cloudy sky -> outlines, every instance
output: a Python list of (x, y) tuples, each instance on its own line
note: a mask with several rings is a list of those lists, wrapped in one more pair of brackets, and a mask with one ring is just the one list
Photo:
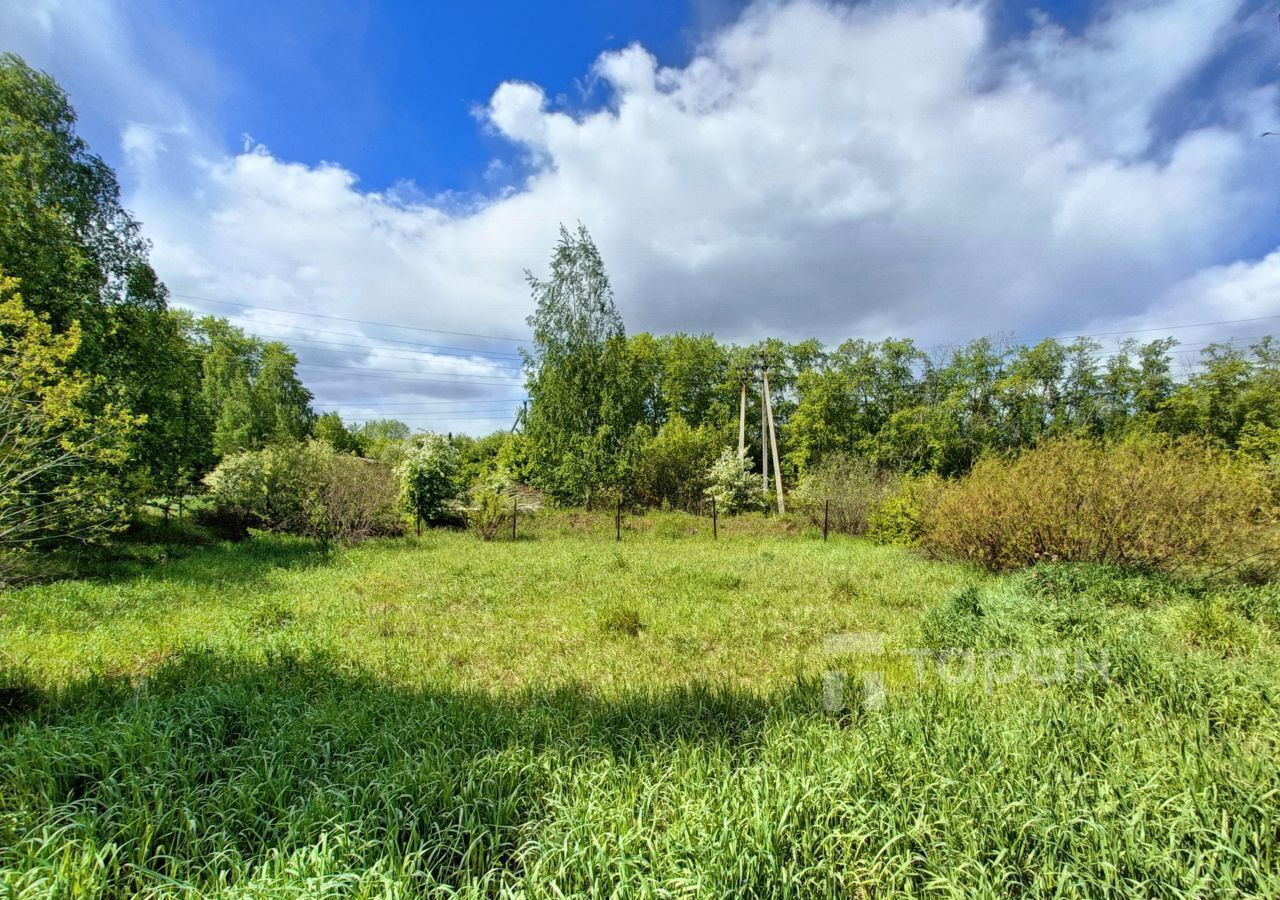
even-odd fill
[(119, 170), (126, 197), (154, 244), (153, 261), (178, 302), (293, 343), (319, 406), (358, 419), (391, 414), (420, 427), (478, 432), (507, 425), (521, 391), (516, 354), (531, 305), (522, 270), (544, 271), (560, 223), (584, 223), (601, 246), (629, 330), (714, 332), (727, 340), (909, 336), (932, 348), (987, 334), (1024, 338), (1092, 333), (1109, 340), (1174, 334), (1192, 356), (1206, 341), (1280, 333), (1280, 139), (1259, 136), (1280, 127), (1280, 30), (1273, 5), (1217, 0), (1032, 4), (988, 2), (769, 2), (392, 4), (318, 2), (186, 4), (97, 0), (0, 0), (0, 44), (54, 75), (69, 90), (87, 140)]

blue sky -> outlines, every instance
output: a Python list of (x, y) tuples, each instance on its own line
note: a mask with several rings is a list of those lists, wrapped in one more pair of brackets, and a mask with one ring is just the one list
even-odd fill
[(225, 315), (264, 335), (294, 340), (320, 405), (358, 419), (397, 409), (478, 431), (505, 423), (520, 394), (511, 341), (473, 337), (522, 335), (530, 303), (522, 272), (542, 270), (561, 222), (586, 224), (601, 247), (630, 329), (712, 331), (729, 340), (906, 336), (936, 347), (988, 333), (1023, 338), (1105, 332), (1107, 342), (1169, 330), (1186, 343), (1188, 364), (1208, 339), (1247, 341), (1278, 327), (1280, 275), (1280, 144), (1257, 136), (1279, 126), (1280, 32), (1271, 6), (1234, 0), (1126, 0), (1078, 4), (926, 0), (493, 4), (282, 2), (160, 3), (155, 0), (33, 0), (0, 7), (0, 44), (52, 73), (68, 89), (90, 144), (118, 169), (126, 197), (154, 244), (153, 261), (178, 302)]
[[(740, 0), (661, 0), (657, 2), (492, 2), (482, 12), (466, 3), (369, 2), (220, 0), (209, 4), (151, 4), (138, 16), (144, 53), (165, 61), (169, 75), (205, 100), (228, 147), (250, 136), (284, 158), (314, 164), (335, 160), (358, 174), (364, 187), (378, 191), (409, 180), (425, 193), (494, 191), (490, 161), (520, 162), (512, 147), (478, 127), (474, 112), (504, 80), (535, 82), (567, 108), (586, 108), (602, 99), (588, 73), (599, 54), (639, 42), (664, 65), (684, 65), (702, 40), (734, 19), (748, 4)], [(1008, 3), (995, 7), (992, 22), (1002, 33), (1026, 33), (1039, 11), (1074, 31), (1086, 24), (1093, 2)], [(123, 161), (117, 138), (121, 123), (111, 109), (82, 108), (85, 130), (106, 158), (119, 166)], [(189, 65), (192, 54), (207, 57), (208, 64)]]
[(426, 192), (489, 189), (483, 177), (489, 160), (509, 151), (478, 128), (473, 112), (503, 80), (525, 80), (543, 85), (549, 92), (578, 98), (584, 75), (600, 52), (639, 41), (666, 60), (687, 59), (694, 34), (713, 24), (720, 14), (683, 3), (580, 2), (568, 3), (498, 2), (479, 7), (464, 3), (319, 3), (291, 0), (282, 3), (240, 2), (190, 4), (168, 11), (168, 26), (216, 57), (228, 84), (218, 101), (224, 139), (230, 144), (247, 132), (285, 158), (312, 163), (336, 159), (360, 174), (362, 182), (375, 190), (409, 179)]

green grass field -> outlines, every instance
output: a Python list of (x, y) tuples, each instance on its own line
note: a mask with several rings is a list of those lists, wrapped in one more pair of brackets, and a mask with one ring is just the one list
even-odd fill
[[(3, 594), (0, 609), (4, 675), (0, 729), (0, 896), (714, 896), (1208, 896), (1280, 893), (1280, 592), (1274, 587), (1210, 586), (1089, 568), (1049, 567), (1002, 578), (856, 539), (821, 537), (782, 520), (732, 520), (714, 543), (704, 520), (659, 513), (631, 520), (618, 545), (610, 516), (551, 514), (513, 541), (481, 542), (468, 534), (444, 532), (326, 552), (307, 542), (269, 537), (209, 546), (135, 544), (93, 577), (67, 578)], [(824, 639), (853, 631), (885, 634), (884, 653), (829, 656)], [(1055, 648), (1068, 660), (1063, 678), (1014, 677), (1017, 659), (1052, 660)], [(843, 710), (824, 706), (824, 672), (846, 671)], [(883, 671), (887, 696), (863, 707), (863, 673)], [(944, 670), (899, 651), (959, 649)]]

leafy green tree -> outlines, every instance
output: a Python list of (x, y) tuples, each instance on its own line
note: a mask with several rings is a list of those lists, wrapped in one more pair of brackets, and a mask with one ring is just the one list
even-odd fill
[(167, 310), (167, 293), (148, 262), (148, 246), (135, 219), (121, 205), (116, 175), (75, 132), (76, 116), (63, 90), (48, 75), (34, 70), (14, 54), (0, 54), (0, 266), (21, 282), (27, 306), (43, 317), (55, 334), (79, 328), (74, 368), (92, 379), (78, 400), (87, 414), (100, 415), (109, 410), (128, 410), (139, 419), (114, 479), (106, 487), (122, 502), (156, 490), (170, 492), (208, 463), (191, 422), (196, 381), (190, 359), (191, 349), (180, 320)]
[(319, 415), (315, 422), (314, 435), (317, 439), (326, 442), (338, 452), (359, 455), (362, 451), (361, 443), (357, 435), (347, 427), (338, 413), (330, 411)]
[(73, 368), (82, 335), (76, 322), (56, 333), (45, 317), (28, 309), (17, 289), (17, 280), (0, 275), (0, 459), (0, 552), (21, 550), (43, 542), (68, 538), (88, 539), (105, 533), (122, 521), (121, 495), (114, 488), (140, 420), (126, 410), (109, 406), (90, 413), (82, 402), (101, 380)]
[(212, 428), (212, 449), (220, 457), (243, 450), (260, 448), (269, 443), (302, 440), (311, 433), (315, 418), (310, 406), (312, 397), (296, 374), (297, 357), (280, 342), (267, 343), (220, 318), (206, 317), (196, 325), (203, 353), (202, 370), (202, 397)]
[(305, 387), (296, 373), (298, 362), (296, 355), (281, 341), (262, 344), (257, 376), (252, 385), (252, 401), (260, 440), (267, 442), (287, 442), (304, 440), (311, 432), (315, 417), (310, 405), (312, 394)]
[(447, 517), (449, 502), (457, 498), (461, 489), (458, 479), (461, 454), (445, 436), (433, 433), (421, 436), (396, 469), (396, 475), (400, 483), (400, 501), (403, 508), (414, 514), (418, 521), (436, 525)]
[(352, 430), (348, 429), (337, 412), (326, 412), (316, 417), (315, 432), (315, 440), (321, 440), (340, 453), (352, 453), (359, 457), (361, 450), (360, 441)]
[(199, 349), (191, 337), (193, 321), (186, 312), (175, 312), (161, 316), (147, 316), (135, 325), (139, 338), (147, 327), (151, 332), (145, 339), (153, 348), (154, 375), (139, 383), (136, 401), (130, 406), (148, 410), (146, 426), (141, 429), (134, 448), (136, 468), (145, 475), (146, 488), (160, 496), (167, 515), (174, 498), (180, 498), (190, 492), (215, 462), (211, 438), (212, 423), (201, 397), (202, 366)]
[(636, 467), (635, 487), (639, 500), (654, 506), (665, 506), (691, 511), (697, 508), (705, 494), (707, 473), (723, 443), (722, 431), (705, 424), (695, 429), (677, 413), (665, 423), (656, 434), (643, 441)]
[(710, 334), (694, 335), (678, 333), (658, 339), (663, 361), (660, 386), (666, 413), (661, 422), (678, 415), (694, 429), (704, 426), (723, 429), (737, 414), (737, 380), (731, 369), (729, 348), (719, 343)]
[(873, 457), (883, 455), (877, 439), (896, 413), (920, 403), (921, 387), (917, 372), (923, 369), (924, 355), (908, 340), (888, 340), (878, 343), (858, 340), (845, 342), (830, 354), (808, 354), (809, 366), (797, 374), (796, 391), (800, 399), (788, 421), (789, 456), (799, 471), (809, 467), (826, 455), (835, 452)]
[(130, 305), (163, 309), (163, 294), (146, 261), (147, 245), (140, 235), (138, 224), (120, 204), (118, 183), (113, 172), (75, 132), (76, 116), (63, 90), (47, 75), (31, 68), (15, 54), (0, 54), (0, 265), (21, 281), (31, 309), (45, 316), (54, 331), (62, 331), (78, 320), (81, 324), (84, 355), (98, 352), (111, 320), (104, 313), (111, 305)]
[(463, 485), (469, 487), (481, 481), (487, 480), (499, 470), (498, 456), (510, 436), (509, 431), (501, 430), (479, 438), (462, 435), (455, 435), (452, 440), (459, 453), (459, 482)]
[(1176, 387), (1171, 372), (1171, 352), (1176, 342), (1168, 337), (1142, 345), (1133, 340), (1126, 341), (1102, 364), (1098, 386), (1098, 401), (1102, 435), (1109, 438), (1121, 437), (1132, 430), (1153, 431), (1160, 427), (1162, 418), (1166, 418), (1165, 408)]
[(354, 433), (362, 448), (362, 454), (395, 466), (403, 459), (411, 433), (409, 426), (402, 422), (392, 419), (380, 419), (367, 421), (354, 429)]
[(591, 502), (592, 494), (624, 487), (634, 453), (634, 428), (644, 420), (643, 380), (637, 373), (601, 256), (584, 227), (572, 234), (562, 226), (548, 281), (526, 274), (537, 307), (528, 321), (533, 330), (533, 350), (526, 353), (527, 388), (531, 401), (526, 431), (536, 486), (560, 503)]

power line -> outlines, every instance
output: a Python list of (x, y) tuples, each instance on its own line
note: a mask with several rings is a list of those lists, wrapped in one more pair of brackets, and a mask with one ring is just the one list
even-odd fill
[(424, 328), (418, 326), (358, 319), (347, 317), (246, 303), (221, 300), (193, 295), (171, 293), (172, 297), (247, 309), (257, 309), (288, 314), (380, 327), (395, 328), (433, 334), (442, 334), (508, 342), (519, 344), (526, 343), (531, 339)]
[(521, 381), (521, 377), (505, 375), (488, 375), (481, 373), (455, 372), (436, 370), (423, 370), (419, 371), (368, 366), (351, 366), (305, 362), (300, 360), (298, 365), (311, 367), (338, 370), (347, 370), (363, 372), (383, 372), (403, 376), (431, 375), (452, 376), (467, 378), (486, 379), (496, 381)]
[[(479, 378), (496, 378), (519, 379), (524, 378), (524, 371), (494, 364), (488, 366), (489, 373), (482, 371), (456, 371), (449, 369), (390, 369), (386, 366), (362, 365), (355, 367), (369, 371), (385, 371), (407, 375), (435, 373), (442, 375), (464, 375)], [(455, 357), (387, 356), (384, 361), (401, 360), (408, 362), (432, 362), (467, 361), (465, 357)], [(318, 347), (307, 353), (336, 353), (344, 357), (351, 357), (353, 353), (340, 348)], [(316, 362), (304, 363), (300, 360), (297, 365), (329, 365)]]
[(396, 407), (408, 406), (410, 407), (433, 406), (441, 404), (465, 404), (466, 408), (458, 410), (441, 410), (441, 412), (462, 411), (478, 411), (485, 406), (494, 405), (509, 406), (513, 404), (518, 405), (530, 398), (524, 397), (508, 399), (480, 400), (471, 401), (467, 400), (452, 400), (387, 402), (379, 401), (367, 402), (355, 400), (347, 401), (336, 401), (322, 405), (351, 407), (349, 408)]
[[(349, 352), (376, 351), (381, 351), (382, 348), (368, 347), (352, 344), (343, 344), (338, 342), (316, 341), (289, 338), (281, 340), (290, 344), (317, 345), (329, 345), (315, 348), (320, 352), (341, 353), (345, 351)], [(438, 354), (408, 354), (407, 350), (405, 354), (386, 352), (379, 352), (378, 355), (390, 359), (401, 359), (411, 361), (421, 361), (425, 358), (437, 361), (446, 360), (467, 360), (467, 357)], [(497, 360), (491, 362), (493, 368), (509, 372), (517, 372), (522, 370), (504, 364)]]
[[(1086, 333), (1064, 336), (1046, 336), (1035, 339), (1023, 339), (1011, 338), (1011, 343), (1038, 343), (1045, 340), (1069, 341), (1086, 338), (1106, 337), (1135, 334), (1161, 332), (1175, 330), (1247, 323), (1276, 319), (1280, 319), (1280, 314), (1236, 319), (1153, 327), (1129, 330)], [(923, 350), (943, 350), (964, 347), (968, 343), (947, 344), (923, 346), (917, 348)], [(980, 338), (973, 338), (969, 343)]]
[(475, 382), (451, 380), (400, 378), (393, 376), (373, 374), (365, 375), (358, 373), (353, 373), (353, 377), (364, 377), (383, 380), (403, 381), (410, 383), (471, 386), (480, 387), (495, 387), (500, 388), (505, 386), (499, 384), (484, 382)]
[[(269, 337), (258, 332), (257, 326), (268, 325), (283, 328), (292, 328), (305, 329), (306, 332), (360, 338), (370, 341), (400, 345), (427, 350), (440, 350), (516, 359), (522, 359), (521, 354), (504, 351), (487, 350), (449, 345), (439, 345), (367, 335), (357, 332), (317, 328), (308, 325), (280, 322), (273, 320), (264, 321), (253, 319), (247, 319), (253, 327), (254, 333), (261, 337)], [(312, 343), (344, 346), (343, 342), (319, 341), (307, 338)], [(279, 336), (277, 340), (293, 342), (304, 340), (290, 336)]]
[(1156, 332), (1189, 328), (1205, 327), (1261, 321), (1280, 318), (1280, 314), (1229, 320), (1195, 323), (1136, 329), (1125, 331), (1098, 332), (1073, 336), (1072, 340), (1078, 337), (1099, 337), (1139, 333)]
[(492, 415), (454, 416), (409, 416), (396, 419), (407, 424), (420, 423), (427, 423), (443, 421), (506, 421), (511, 419), (511, 411)]
[[(171, 293), (173, 297), (246, 309), (255, 309), (364, 325), (417, 331), (432, 334), (445, 334), (521, 344), (527, 343), (530, 339), (465, 332), (459, 332), (425, 328), (420, 326), (383, 322), (239, 302), (220, 300), (194, 295)], [(1119, 330), (1082, 333), (1054, 338), (1060, 340), (1071, 340), (1093, 337), (1105, 337), (1217, 326), (1280, 319), (1280, 314), (1262, 316)], [(413, 344), (418, 346), (515, 357), (519, 354), (440, 345)], [(951, 349), (965, 344), (924, 345), (919, 349)], [(411, 343), (373, 336), (359, 335), (374, 340), (398, 343)], [(290, 323), (269, 322), (264, 324), (274, 324), (290, 327)], [(347, 332), (329, 332), (343, 335)], [(1036, 340), (1043, 340), (1053, 336), (1047, 336)]]

